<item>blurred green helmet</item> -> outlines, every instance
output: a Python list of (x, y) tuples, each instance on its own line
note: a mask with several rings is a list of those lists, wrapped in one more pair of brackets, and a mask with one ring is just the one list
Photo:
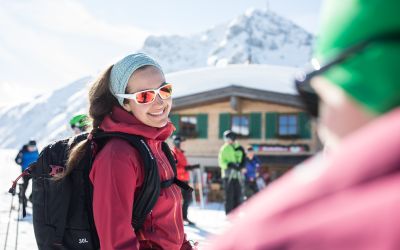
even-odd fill
[(84, 129), (90, 126), (91, 124), (90, 118), (85, 114), (80, 114), (76, 115), (71, 119), (69, 123), (70, 123), (71, 127), (74, 128), (76, 127), (80, 129)]
[[(398, 39), (397, 42), (387, 42), (381, 41), (373, 42), (351, 57), (328, 70), (322, 75), (342, 89), (364, 107), (374, 113), (382, 114), (400, 106), (400, 43)], [(320, 29), (314, 56), (321, 65), (338, 56), (351, 46), (362, 43), (369, 39), (389, 33), (400, 33), (400, 0), (326, 0), (323, 6)]]

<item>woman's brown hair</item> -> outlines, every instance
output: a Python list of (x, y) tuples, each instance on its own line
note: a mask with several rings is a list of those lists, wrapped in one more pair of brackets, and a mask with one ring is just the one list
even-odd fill
[[(99, 128), (103, 120), (106, 116), (112, 112), (113, 107), (119, 105), (117, 99), (113, 95), (110, 90), (109, 85), (111, 70), (113, 66), (110, 66), (95, 80), (91, 87), (89, 91), (89, 115), (92, 119), (92, 132), (90, 133), (95, 133)], [(88, 144), (88, 140), (87, 139), (80, 142), (71, 149), (68, 159), (67, 164), (67, 168), (64, 176), (68, 175), (78, 164), (84, 155)]]

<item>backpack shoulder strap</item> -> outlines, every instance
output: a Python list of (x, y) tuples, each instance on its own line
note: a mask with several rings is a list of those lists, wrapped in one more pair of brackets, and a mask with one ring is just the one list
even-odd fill
[(175, 176), (177, 175), (176, 164), (176, 160), (172, 153), (171, 149), (170, 148), (166, 142), (162, 142), (162, 149), (168, 160), (173, 170)]
[(191, 187), (186, 183), (178, 179), (177, 180), (176, 160), (172, 153), (171, 149), (170, 148), (167, 143), (163, 142), (162, 143), (162, 149), (168, 160), (173, 170), (174, 174), (174, 178), (161, 182), (161, 188), (166, 188), (174, 184), (178, 185), (181, 189), (192, 192), (193, 190), (193, 188)]

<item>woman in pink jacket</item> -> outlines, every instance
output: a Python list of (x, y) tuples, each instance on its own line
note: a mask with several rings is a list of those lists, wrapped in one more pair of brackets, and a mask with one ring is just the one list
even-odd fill
[[(145, 220), (143, 227), (137, 233), (131, 226), (133, 202), (139, 190), (143, 189), (143, 165), (142, 156), (127, 141), (117, 138), (111, 138), (96, 156), (90, 175), (90, 179), (93, 185), (93, 214), (101, 249), (191, 249), (190, 244), (186, 241), (184, 231), (181, 206), (182, 201), (181, 192), (178, 186), (174, 185), (161, 190), (156, 204)], [(172, 103), (172, 85), (166, 82), (163, 72), (158, 63), (148, 56), (142, 53), (127, 56), (110, 67), (96, 80), (89, 93), (89, 113), (93, 121), (93, 131), (100, 129), (106, 132), (121, 132), (144, 137), (157, 161), (158, 170), (161, 182), (174, 177), (174, 172), (166, 156), (161, 149), (162, 142), (170, 136), (174, 129), (168, 118)], [(80, 148), (78, 144), (71, 153), (69, 163), (73, 165), (74, 159), (79, 159)]]

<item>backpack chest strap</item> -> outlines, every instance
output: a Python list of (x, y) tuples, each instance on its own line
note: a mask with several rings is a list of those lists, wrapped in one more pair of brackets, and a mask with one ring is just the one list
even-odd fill
[(174, 184), (175, 184), (180, 187), (180, 188), (185, 190), (188, 191), (192, 192), (194, 190), (189, 185), (184, 182), (180, 180), (175, 177), (161, 182), (160, 186), (162, 187), (160, 188), (167, 188)]

